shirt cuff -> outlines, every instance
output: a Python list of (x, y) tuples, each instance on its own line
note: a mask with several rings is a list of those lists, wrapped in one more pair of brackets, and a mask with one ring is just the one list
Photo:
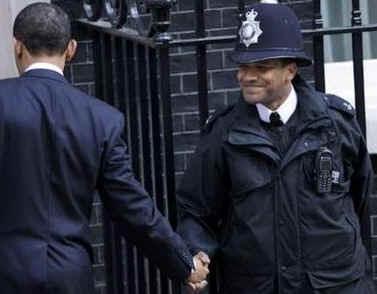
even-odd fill
[(197, 266), (197, 264), (195, 258), (193, 258), (193, 262), (194, 268), (191, 269), (191, 273), (192, 273), (196, 270)]

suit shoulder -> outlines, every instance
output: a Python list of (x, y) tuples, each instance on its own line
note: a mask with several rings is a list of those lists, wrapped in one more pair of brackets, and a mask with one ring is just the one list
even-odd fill
[(0, 80), (0, 98), (4, 103), (8, 103), (10, 102), (15, 103), (16, 100), (15, 97), (23, 97), (26, 92), (26, 87), (25, 83), (21, 82), (20, 83), (20, 78), (10, 78), (6, 79)]
[(351, 104), (344, 99), (338, 96), (331, 94), (325, 94), (323, 97), (329, 108), (341, 113), (342, 115), (347, 117), (349, 118), (353, 118), (356, 114), (355, 110)]
[(92, 106), (99, 112), (106, 116), (110, 116), (117, 117), (123, 116), (123, 115), (118, 109), (103, 101), (95, 97), (90, 96), (89, 95)]
[(19, 78), (8, 78), (4, 79), (1, 79), (0, 81), (0, 85), (5, 85), (16, 82), (18, 79)]
[(97, 117), (98, 123), (99, 121), (101, 125), (106, 126), (106, 128), (117, 128), (121, 127), (121, 129), (124, 125), (124, 117), (123, 113), (119, 111), (119, 110), (103, 101), (95, 97), (89, 96), (88, 96), (90, 100), (89, 104), (92, 112), (95, 117)]
[[(9, 88), (12, 89), (18, 89), (21, 85), (19, 82), (19, 78), (6, 78), (8, 79), (4, 79), (0, 80), (0, 93), (2, 93), (7, 92)], [(8, 93), (7, 93), (8, 95), (10, 94)], [(15, 87), (17, 88), (12, 88)]]

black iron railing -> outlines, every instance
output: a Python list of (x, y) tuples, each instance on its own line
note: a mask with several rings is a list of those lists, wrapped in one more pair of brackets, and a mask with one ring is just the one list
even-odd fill
[[(124, 113), (127, 120), (125, 134), (133, 161), (134, 171), (151, 195), (156, 195), (155, 201), (158, 207), (169, 219), (174, 226), (176, 222), (174, 149), (171, 101), (169, 54), (172, 48), (194, 46), (196, 48), (198, 107), (201, 127), (209, 114), (207, 71), (208, 73), (207, 50), (208, 45), (234, 42), (236, 36), (207, 37), (203, 1), (195, 1), (196, 27), (196, 38), (174, 41), (167, 31), (170, 24), (170, 11), (176, 1), (162, 0), (84, 0), (83, 5), (88, 17), (78, 21), (95, 32), (94, 45), (94, 56), (96, 72), (96, 96), (117, 107)], [(181, 293), (180, 286), (163, 277), (153, 265), (149, 264), (135, 247), (121, 238), (116, 228), (105, 215), (105, 252), (108, 294)], [(313, 41), (315, 85), (318, 90), (325, 91), (323, 36), (334, 34), (352, 34), (353, 56), (357, 118), (365, 135), (365, 107), (362, 44), (362, 36), (364, 32), (377, 31), (377, 25), (361, 25), (359, 1), (353, 0), (352, 27), (323, 28), (320, 0), (313, 0), (314, 14), (313, 29), (303, 31), (304, 36), (311, 36)], [(244, 1), (238, 0), (237, 4), (240, 17), (244, 14)], [(211, 280), (211, 293), (216, 293), (216, 281)]]

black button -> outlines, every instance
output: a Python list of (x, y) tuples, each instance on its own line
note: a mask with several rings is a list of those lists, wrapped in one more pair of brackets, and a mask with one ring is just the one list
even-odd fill
[(285, 224), (286, 223), (282, 220), (280, 220), (279, 222), (279, 226), (280, 224), (281, 226)]
[(281, 266), (281, 270), (284, 271), (288, 270), (287, 269), (287, 267), (285, 266)]

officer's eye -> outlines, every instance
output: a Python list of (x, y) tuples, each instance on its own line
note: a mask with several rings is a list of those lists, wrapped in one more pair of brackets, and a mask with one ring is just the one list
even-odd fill
[(270, 68), (268, 66), (264, 65), (256, 65), (255, 67), (260, 70), (264, 70)]
[(273, 69), (273, 67), (266, 65), (262, 64), (260, 65), (256, 65), (256, 67), (255, 67), (258, 71), (265, 72), (269, 71), (269, 70)]

